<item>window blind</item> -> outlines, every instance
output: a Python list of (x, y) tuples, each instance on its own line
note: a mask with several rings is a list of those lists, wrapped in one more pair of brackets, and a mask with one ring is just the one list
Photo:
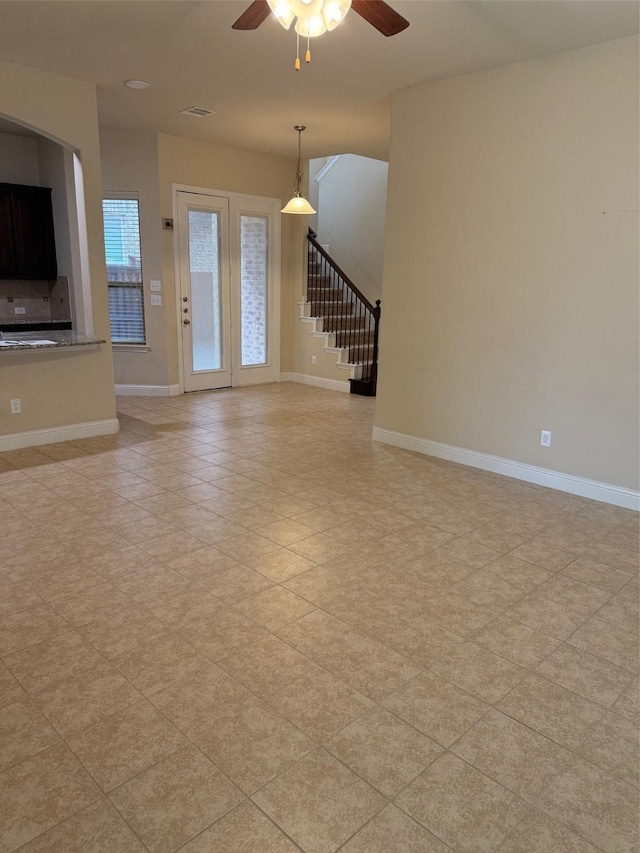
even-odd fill
[(111, 330), (111, 339), (113, 343), (124, 343), (145, 344), (144, 304), (142, 278), (140, 238), (139, 209), (138, 199), (129, 197), (112, 197), (103, 199), (104, 234)]

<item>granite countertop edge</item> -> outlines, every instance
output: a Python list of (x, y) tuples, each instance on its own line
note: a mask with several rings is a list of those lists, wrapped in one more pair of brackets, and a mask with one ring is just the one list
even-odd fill
[(54, 341), (53, 343), (41, 344), (30, 344), (26, 343), (9, 346), (0, 346), (0, 352), (37, 352), (43, 350), (50, 350), (64, 348), (72, 348), (94, 346), (107, 343), (106, 339), (92, 338), (94, 337), (75, 336), (75, 339)]

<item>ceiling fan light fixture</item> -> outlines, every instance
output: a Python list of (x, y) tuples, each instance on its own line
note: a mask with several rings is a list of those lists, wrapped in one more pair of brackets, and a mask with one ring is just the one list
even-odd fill
[(298, 18), (295, 25), (295, 31), (301, 36), (305, 38), (315, 38), (327, 32), (327, 27), (324, 19), (322, 15), (319, 14), (305, 20)]
[(295, 17), (295, 13), (292, 8), (291, 3), (287, 0), (268, 0), (268, 4), (274, 15), (281, 25), (288, 30)]
[(325, 0), (322, 10), (322, 14), (326, 27), (327, 31), (333, 30), (344, 18), (351, 7), (351, 0)]
[(301, 156), (301, 134), (305, 130), (305, 126), (295, 125), (294, 129), (298, 134), (298, 156), (296, 172), (294, 183), (294, 189), (293, 196), (281, 211), (281, 213), (302, 215), (311, 215), (317, 212), (304, 197), (302, 186), (302, 182), (303, 176), (301, 168), (302, 159)]
[(288, 0), (295, 15), (300, 20), (308, 20), (321, 13), (324, 4), (324, 0)]

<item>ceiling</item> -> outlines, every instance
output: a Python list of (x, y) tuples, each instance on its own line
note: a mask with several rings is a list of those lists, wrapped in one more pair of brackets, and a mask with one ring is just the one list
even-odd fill
[[(391, 0), (391, 5), (411, 22), (411, 26), (398, 36), (384, 38), (352, 10), (336, 30), (312, 42), (313, 61), (294, 72), (295, 36), (270, 18), (255, 32), (234, 31), (230, 26), (251, 0), (62, 0), (0, 0), (0, 58), (97, 83), (102, 129), (145, 129), (192, 137), (242, 148), (294, 157), (297, 141), (292, 125), (305, 123), (304, 154), (311, 157), (348, 152), (385, 159), (388, 148), (391, 93), (424, 81), (449, 77), (623, 37), (638, 32), (639, 3), (629, 0)], [(215, 110), (214, 116), (200, 119), (178, 115), (179, 111), (192, 105)], [(150, 91), (132, 91), (122, 84), (133, 77), (152, 83)]]

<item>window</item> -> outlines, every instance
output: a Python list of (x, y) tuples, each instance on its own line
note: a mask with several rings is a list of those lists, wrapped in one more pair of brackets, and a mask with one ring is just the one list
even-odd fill
[(144, 301), (142, 279), (139, 216), (139, 204), (137, 198), (122, 194), (117, 197), (110, 197), (103, 200), (104, 233), (112, 343), (145, 344)]

